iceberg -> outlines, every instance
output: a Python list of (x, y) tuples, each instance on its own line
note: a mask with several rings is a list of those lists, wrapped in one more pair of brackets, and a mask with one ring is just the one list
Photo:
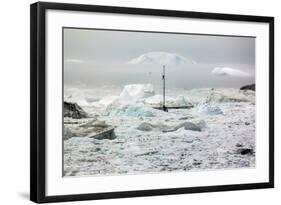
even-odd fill
[(107, 96), (103, 98), (97, 102), (93, 102), (91, 105), (98, 108), (106, 108), (111, 104), (115, 102), (118, 98), (118, 96)]
[(91, 103), (91, 106), (93, 106), (97, 108), (109, 110), (114, 108), (121, 107), (119, 106), (124, 107), (124, 105), (131, 104), (135, 104), (142, 101), (144, 99), (154, 95), (155, 93), (153, 86), (154, 85), (148, 84), (131, 84), (125, 86), (119, 96), (113, 95), (109, 95), (103, 98), (96, 102)]
[(146, 107), (143, 103), (131, 104), (123, 104), (116, 102), (107, 107), (106, 112), (107, 110), (108, 115), (118, 116), (122, 116), (122, 115), (130, 117), (153, 117), (155, 116), (153, 112), (152, 113), (152, 108)]
[(97, 101), (98, 99), (99, 98), (95, 98), (92, 93), (88, 90), (76, 88), (65, 88), (64, 93), (64, 101), (70, 102), (72, 103), (76, 103), (81, 106), (83, 107), (86, 106), (91, 106), (91, 103)]
[(235, 89), (215, 89), (210, 92), (206, 99), (206, 103), (218, 103), (237, 102), (255, 102), (255, 93), (251, 91), (246, 91)]
[(226, 76), (243, 77), (249, 77), (250, 75), (249, 73), (242, 71), (241, 70), (228, 67), (216, 67), (212, 70), (212, 74), (218, 76)]
[(131, 85), (126, 85), (120, 95), (119, 98), (120, 101), (129, 102), (136, 102), (141, 99), (150, 97), (151, 96), (155, 95), (155, 92), (152, 84), (129, 84)]

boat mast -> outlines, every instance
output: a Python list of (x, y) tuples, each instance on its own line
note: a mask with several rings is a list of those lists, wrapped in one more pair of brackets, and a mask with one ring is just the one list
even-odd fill
[(162, 77), (163, 83), (163, 106), (162, 104), (163, 108), (163, 111), (167, 111), (165, 104), (165, 65), (163, 65), (163, 73)]
[(165, 65), (163, 65), (162, 81), (163, 85), (162, 84), (163, 88), (162, 86), (163, 97), (162, 106), (160, 101), (160, 105), (156, 107), (152, 107), (155, 109), (162, 110), (166, 112), (167, 112), (171, 109), (188, 109), (193, 108), (193, 105), (180, 106), (174, 105), (176, 106), (171, 106), (171, 105), (167, 107), (166, 108), (165, 101), (166, 94), (165, 91), (166, 93), (165, 76)]

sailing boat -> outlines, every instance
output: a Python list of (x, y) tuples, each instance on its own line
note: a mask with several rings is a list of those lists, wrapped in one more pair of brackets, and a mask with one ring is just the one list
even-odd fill
[(163, 65), (163, 72), (162, 77), (163, 87), (162, 92), (163, 90), (163, 99), (162, 106), (158, 107), (152, 107), (155, 109), (164, 110), (162, 111), (168, 112), (169, 109), (189, 109), (193, 107), (193, 105), (183, 106), (166, 106), (165, 102), (166, 94), (166, 80), (165, 65)]

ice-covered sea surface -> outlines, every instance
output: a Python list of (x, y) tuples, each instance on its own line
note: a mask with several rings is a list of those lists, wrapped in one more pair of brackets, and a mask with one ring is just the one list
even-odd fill
[[(76, 102), (89, 114), (88, 118), (77, 119), (65, 118), (64, 128), (65, 132), (63, 157), (64, 161), (64, 176), (91, 176), (129, 174), (139, 174), (159, 172), (186, 171), (203, 171), (215, 169), (225, 169), (250, 168), (255, 166), (255, 92), (229, 88), (223, 88), (213, 89), (209, 88), (188, 90), (178, 89), (167, 91), (167, 106), (190, 106), (190, 109), (171, 109), (166, 112), (154, 108), (162, 105), (162, 94), (154, 91), (153, 85), (126, 85), (123, 90), (113, 89), (111, 93), (109, 88), (99, 92), (104, 94), (95, 95), (95, 91), (72, 89), (65, 91), (65, 101)], [(94, 138), (95, 132), (88, 127), (98, 121), (98, 126), (109, 126), (114, 128), (115, 137), (111, 139), (107, 138), (101, 139)]]

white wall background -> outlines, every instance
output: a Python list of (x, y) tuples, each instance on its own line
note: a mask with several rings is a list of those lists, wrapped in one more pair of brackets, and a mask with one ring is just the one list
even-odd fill
[[(32, 204), (29, 200), (29, 4), (35, 1), (12, 0), (10, 1), (2, 1), (0, 8), (0, 72), (0, 131), (0, 204)], [(278, 204), (281, 198), (281, 165), (280, 161), (281, 151), (280, 147), (281, 143), (280, 137), (281, 133), (281, 129), (279, 125), (281, 121), (280, 113), (281, 95), (278, 89), (281, 85), (281, 81), (277, 80), (281, 78), (281, 72), (278, 68), (281, 64), (279, 56), (281, 47), (280, 43), (281, 27), (281, 15), (279, 1), (275, 0), (260, 1), (258, 0), (211, 0), (207, 1), (199, 0), (174, 0), (170, 1), (158, 0), (120, 0), (116, 1), (112, 0), (87, 0), (81, 1), (69, 0), (65, 1), (61, 0), (60, 2), (94, 4), (152, 8), (210, 12), (255, 15), (266, 15), (275, 17), (275, 77), (276, 81), (275, 86), (275, 124), (276, 128), (275, 133), (275, 137), (276, 189), (210, 193), (169, 196), (136, 198), (78, 202), (72, 202), (68, 204), (151, 204), (225, 204), (229, 205), (236, 204)]]

